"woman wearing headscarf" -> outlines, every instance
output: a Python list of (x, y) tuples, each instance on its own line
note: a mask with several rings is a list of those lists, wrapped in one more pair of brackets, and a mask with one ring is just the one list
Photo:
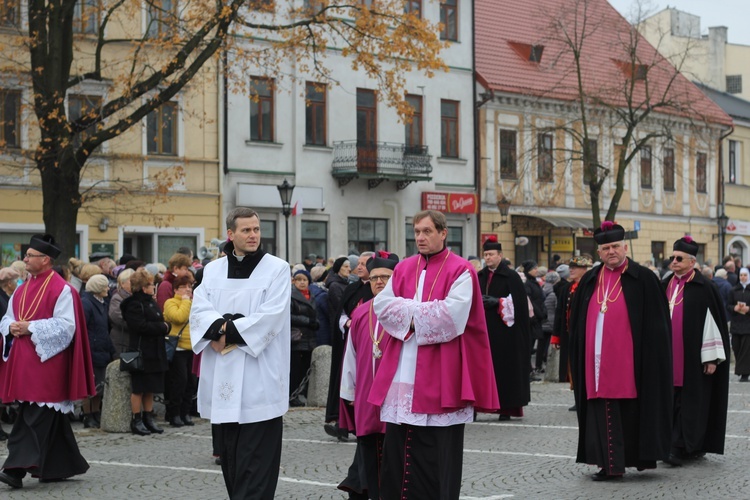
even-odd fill
[(748, 268), (742, 267), (739, 272), (739, 277), (738, 284), (733, 288), (729, 303), (727, 307), (731, 320), (730, 332), (732, 348), (735, 355), (735, 374), (740, 376), (740, 382), (748, 382), (750, 374), (750, 286), (750, 273)]
[(85, 286), (85, 291), (81, 292), (81, 297), (87, 329), (96, 389), (96, 394), (83, 402), (83, 423), (85, 428), (100, 428), (100, 411), (105, 375), (107, 366), (116, 356), (116, 352), (109, 334), (108, 323), (108, 310), (105, 300), (109, 291), (109, 282), (104, 274), (98, 274), (90, 277)]

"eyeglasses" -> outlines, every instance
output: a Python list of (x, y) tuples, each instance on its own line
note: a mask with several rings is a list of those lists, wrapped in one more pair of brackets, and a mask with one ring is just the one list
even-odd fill
[(369, 280), (373, 281), (387, 283), (391, 276), (392, 275), (379, 275), (375, 276), (371, 275)]
[(682, 256), (670, 256), (669, 259), (670, 262), (675, 261), (676, 261), (679, 263), (683, 262), (684, 259), (686, 259)]
[(28, 252), (25, 254), (25, 258), (31, 258), (46, 257), (46, 255), (44, 254), (32, 254)]

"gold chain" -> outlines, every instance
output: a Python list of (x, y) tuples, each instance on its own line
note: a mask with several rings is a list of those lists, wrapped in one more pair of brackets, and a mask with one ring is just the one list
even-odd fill
[(382, 352), (379, 347), (379, 343), (381, 342), (384, 336), (385, 331), (383, 329), (380, 334), (376, 339), (377, 332), (374, 330), (372, 321), (373, 313), (373, 305), (374, 299), (370, 301), (369, 312), (368, 321), (369, 319), (369, 331), (370, 337), (373, 343), (373, 358), (377, 359), (382, 356)]
[(599, 276), (599, 286), (597, 292), (597, 303), (601, 305), (600, 310), (602, 314), (606, 313), (608, 309), (607, 302), (612, 303), (617, 301), (622, 292), (622, 285), (614, 298), (610, 298), (611, 294), (611, 290), (615, 289), (620, 281), (623, 273), (627, 270), (628, 264), (626, 260), (626, 264), (616, 281), (611, 289), (608, 289), (606, 297), (604, 296), (603, 281), (605, 269), (602, 269)]
[[(40, 305), (41, 300), (54, 273), (52, 270), (45, 280), (43, 284), (32, 301), (30, 306), (26, 309), (26, 294), (31, 282), (30, 281), (25, 284), (23, 293), (21, 297), (20, 306), (18, 314), (18, 319), (21, 321), (26, 321), (34, 317)], [(29, 309), (33, 309), (30, 313)]]

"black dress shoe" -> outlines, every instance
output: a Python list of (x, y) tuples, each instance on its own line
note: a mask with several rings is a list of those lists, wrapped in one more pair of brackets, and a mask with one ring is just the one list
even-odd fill
[(499, 417), (499, 421), (510, 421), (511, 419), (512, 418), (508, 415), (500, 414)]
[(329, 436), (333, 437), (338, 438), (338, 430), (339, 432), (338, 423), (335, 421), (332, 422), (324, 424), (324, 430)]
[(568, 411), (577, 411), (577, 405), (574, 404), (574, 405), (568, 408)]
[(602, 469), (596, 473), (591, 476), (593, 481), (608, 481), (622, 479), (623, 475), (609, 475)]
[(63, 482), (67, 480), (67, 478), (39, 478), (39, 482), (42, 483), (52, 483)]
[(670, 453), (668, 458), (664, 460), (664, 462), (674, 467), (678, 467), (683, 465), (683, 462), (681, 458), (676, 455), (672, 453)]
[(4, 483), (12, 488), (17, 489), (21, 489), (23, 486), (22, 478), (11, 475), (4, 471), (0, 472), (0, 482)]
[(195, 425), (193, 421), (191, 416), (188, 414), (184, 415), (183, 415), (180, 417), (183, 422), (184, 425), (189, 426), (193, 426)]

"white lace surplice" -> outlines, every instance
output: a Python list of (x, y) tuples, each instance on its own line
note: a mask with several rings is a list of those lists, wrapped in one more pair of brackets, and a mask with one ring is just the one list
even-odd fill
[[(29, 325), (30, 338), (35, 347), (35, 351), (43, 363), (66, 349), (70, 344), (74, 336), (76, 326), (73, 300), (71, 288), (66, 286), (62, 291), (56, 302), (52, 318), (31, 321)], [(0, 331), (5, 332), (9, 331), (10, 324), (17, 321), (13, 307), (13, 301), (9, 300), (8, 309), (0, 324)], [(32, 402), (40, 406), (46, 406), (65, 413), (73, 411), (73, 402), (68, 401), (60, 402)], [(3, 357), (6, 362), (7, 357)], [(4, 351), (4, 342), (2, 347)]]
[[(420, 275), (416, 296), (413, 300), (394, 296), (390, 280), (382, 292), (375, 298), (374, 309), (381, 323), (390, 335), (404, 342), (400, 354), (398, 367), (381, 409), (381, 420), (390, 423), (441, 427), (471, 422), (473, 418), (473, 406), (468, 406), (457, 411), (438, 414), (421, 414), (411, 412), (414, 390), (414, 384), (418, 351), (418, 346), (449, 342), (463, 333), (469, 317), (473, 292), (471, 276), (467, 270), (453, 283), (446, 299), (420, 302), (425, 286), (425, 270)], [(405, 341), (412, 319), (414, 323), (414, 335)]]

